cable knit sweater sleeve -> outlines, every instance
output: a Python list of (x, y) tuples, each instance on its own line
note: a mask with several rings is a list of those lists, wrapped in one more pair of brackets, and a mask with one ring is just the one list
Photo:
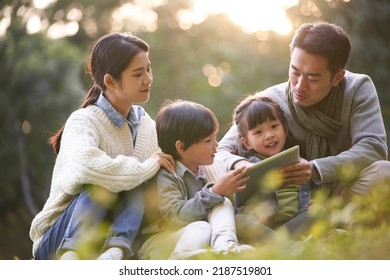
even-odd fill
[(129, 127), (125, 124), (118, 128), (113, 124), (99, 108), (92, 106), (86, 109), (79, 110), (72, 114), (66, 123), (61, 143), (61, 147), (53, 173), (52, 187), (60, 186), (67, 194), (76, 194), (80, 192), (79, 187), (84, 184), (97, 184), (110, 191), (117, 192), (132, 189), (152, 177), (160, 169), (157, 161), (149, 157), (158, 150), (157, 140), (154, 123), (148, 115), (141, 119), (136, 145), (133, 151), (132, 140)]

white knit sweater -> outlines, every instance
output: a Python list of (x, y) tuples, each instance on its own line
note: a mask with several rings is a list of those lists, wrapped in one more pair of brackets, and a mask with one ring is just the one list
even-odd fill
[(135, 147), (133, 148), (131, 133), (129, 127), (126, 123), (117, 128), (100, 108), (96, 106), (90, 106), (73, 112), (66, 123), (61, 142), (61, 147), (55, 163), (52, 178), (50, 194), (41, 212), (37, 214), (32, 222), (30, 230), (30, 237), (33, 242), (33, 255), (47, 230), (51, 227), (64, 210), (75, 195), (81, 192), (83, 184), (96, 184), (114, 193), (135, 188), (145, 181), (153, 177), (159, 169), (159, 163), (150, 156), (158, 151), (158, 145), (155, 127), (155, 123), (147, 113), (141, 118)]

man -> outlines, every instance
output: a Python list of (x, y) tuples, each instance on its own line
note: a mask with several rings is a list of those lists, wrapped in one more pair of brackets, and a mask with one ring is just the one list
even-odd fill
[[(276, 85), (255, 94), (270, 96), (278, 102), (284, 111), (288, 121), (291, 145), (299, 144), (302, 158), (298, 163), (287, 166), (282, 171), (286, 184), (296, 184), (309, 186), (306, 196), (318, 189), (326, 190), (329, 195), (341, 195), (347, 201), (353, 193), (362, 195), (368, 192), (377, 180), (390, 179), (390, 163), (387, 159), (388, 155), (388, 148), (386, 142), (386, 134), (377, 94), (375, 87), (371, 79), (366, 75), (351, 73), (345, 69), (349, 56), (351, 47), (348, 35), (338, 26), (325, 22), (319, 22), (310, 24), (303, 24), (296, 32), (290, 45), (290, 56), (289, 81)], [(237, 131), (234, 124), (219, 143), (217, 157), (227, 163), (229, 168), (233, 169), (243, 165), (251, 165), (248, 161), (231, 153), (234, 149), (236, 144)], [(350, 180), (341, 180), (339, 174), (341, 168), (346, 166), (353, 167), (358, 175)]]

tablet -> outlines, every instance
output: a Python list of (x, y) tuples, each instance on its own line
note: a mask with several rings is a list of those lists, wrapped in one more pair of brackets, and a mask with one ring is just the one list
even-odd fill
[(246, 184), (246, 188), (242, 191), (235, 193), (234, 197), (234, 201), (235, 207), (239, 207), (243, 205), (252, 197), (256, 196), (260, 200), (264, 197), (272, 193), (282, 185), (278, 182), (279, 180), (278, 175), (278, 171), (284, 167), (288, 165), (299, 161), (299, 147), (300, 146), (296, 145), (279, 153), (275, 155), (265, 159), (253, 165), (250, 169), (248, 173), (250, 180)]

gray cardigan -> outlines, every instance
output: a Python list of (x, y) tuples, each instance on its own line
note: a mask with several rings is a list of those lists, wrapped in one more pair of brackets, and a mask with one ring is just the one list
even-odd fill
[(146, 203), (142, 232), (143, 234), (160, 232), (168, 228), (173, 229), (178, 229), (194, 221), (207, 220), (208, 215), (214, 207), (224, 201), (224, 197), (217, 194), (212, 193), (209, 188), (214, 184), (210, 182), (210, 173), (201, 166), (200, 169), (200, 175), (196, 178), (194, 174), (179, 161), (176, 161), (176, 167), (175, 171), (177, 175), (176, 177), (163, 168), (161, 168), (151, 182), (146, 187), (146, 199), (149, 203)]
[[(336, 140), (336, 146), (339, 153), (335, 156), (330, 156), (323, 158), (316, 159), (312, 161), (318, 170), (321, 177), (321, 182), (326, 183), (337, 180), (337, 169), (341, 164), (350, 163), (362, 169), (370, 165), (377, 160), (387, 160), (388, 154), (388, 149), (386, 141), (386, 134), (377, 93), (374, 85), (371, 79), (366, 75), (353, 73), (346, 71), (346, 83), (343, 101), (341, 120), (343, 126)], [(288, 109), (286, 91), (287, 82), (270, 87), (263, 91), (255, 94), (269, 96), (275, 99), (280, 105), (285, 113), (288, 123), (289, 132), (292, 140), (291, 145), (298, 144), (302, 153), (306, 150), (305, 141), (308, 131), (304, 128), (298, 125)], [(237, 133), (236, 127), (233, 125), (221, 140), (217, 152), (217, 158), (227, 163), (229, 168), (241, 158), (229, 152), (235, 148), (235, 140)], [(303, 158), (306, 156), (301, 154)]]

